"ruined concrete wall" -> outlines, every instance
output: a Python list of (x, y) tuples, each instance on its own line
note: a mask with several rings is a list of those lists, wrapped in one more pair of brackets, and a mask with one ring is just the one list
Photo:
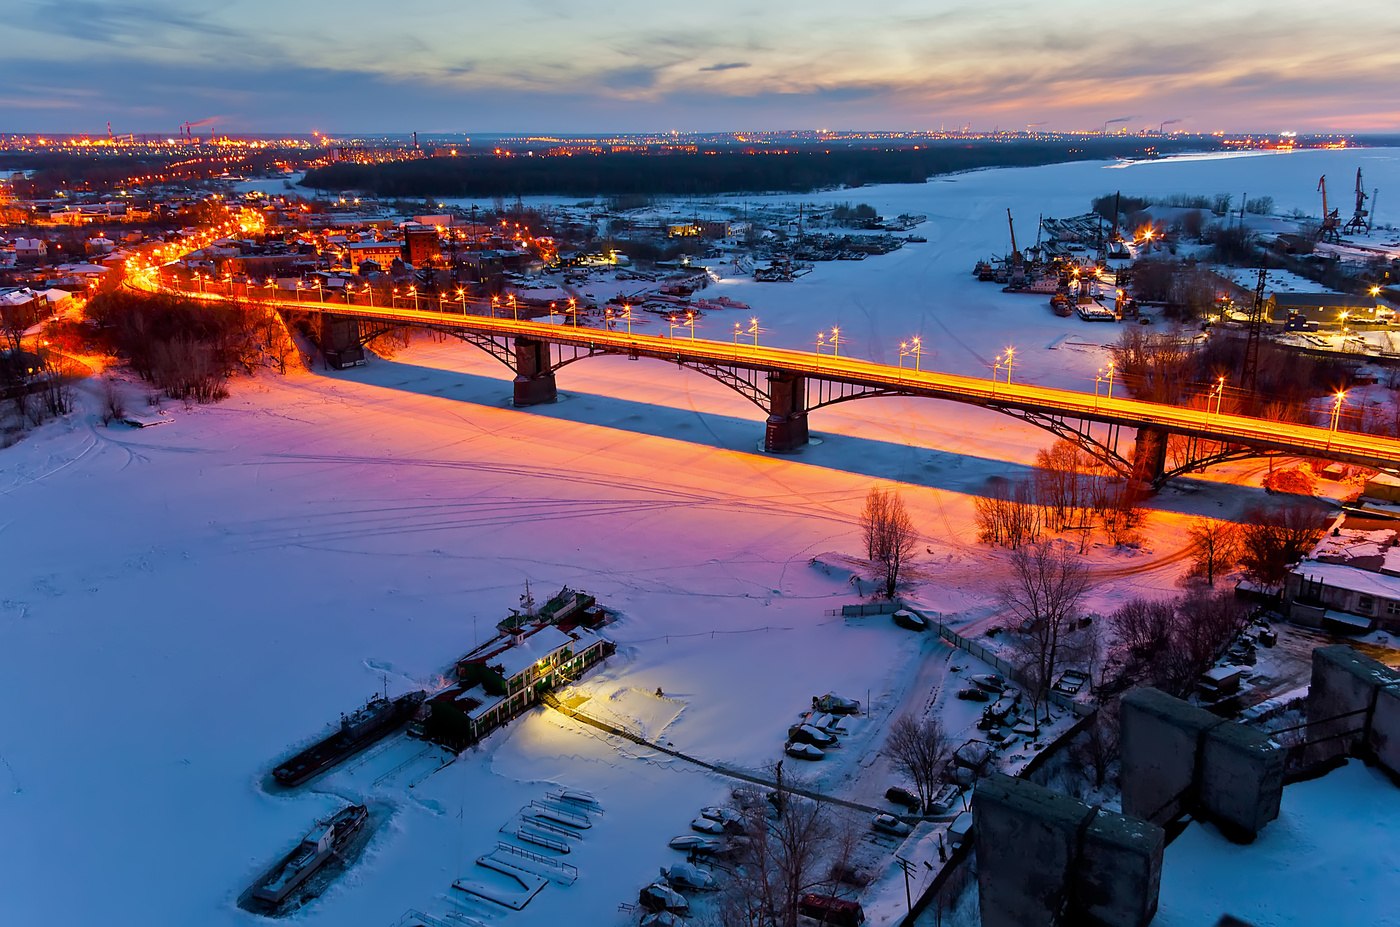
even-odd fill
[(973, 826), (983, 927), (1052, 927), (1056, 925), (1087, 924), (1109, 927), (1145, 927), (1155, 915), (1165, 834), (1155, 825), (1095, 809), (1073, 798), (1020, 779), (995, 774), (979, 783), (973, 798)]
[(1278, 815), (1283, 786), (1284, 750), (1262, 732), (1217, 717), (1204, 710), (1154, 689), (1139, 687), (1122, 698), (1122, 806), (1125, 813), (1160, 825), (1188, 811), (1213, 820), (1231, 839), (1248, 841)]
[(1344, 755), (1372, 756), (1393, 773), (1400, 772), (1400, 673), (1344, 644), (1314, 649), (1312, 675), (1307, 704), (1307, 718), (1305, 763), (1319, 763)]

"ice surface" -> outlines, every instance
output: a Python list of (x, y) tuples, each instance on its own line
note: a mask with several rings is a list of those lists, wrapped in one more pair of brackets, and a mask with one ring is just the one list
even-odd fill
[[(99, 911), (104, 924), (251, 925), (234, 900), (315, 819), (371, 797), (393, 811), (355, 868), (293, 918), (304, 925), (392, 925), (405, 910), (457, 904), (476, 918), (493, 917), (450, 890), (523, 808), (561, 786), (591, 791), (604, 809), (566, 858), (581, 871), (574, 886), (547, 885), (509, 924), (607, 921), (678, 854), (665, 846), (703, 807), (724, 801), (730, 781), (538, 708), (457, 759), (400, 737), (373, 748), (302, 790), (272, 794), (262, 788), (269, 770), (375, 691), (434, 686), (458, 657), (489, 639), (526, 582), (586, 589), (624, 616), (608, 630), (619, 652), (573, 689), (613, 716), (692, 755), (757, 771), (781, 759), (784, 736), (814, 695), (836, 690), (873, 712), (845, 720), (850, 732), (822, 763), (798, 764), (815, 785), (877, 806), (893, 778), (878, 751), (886, 721), (904, 711), (937, 710), (957, 743), (969, 737), (982, 706), (955, 700), (963, 674), (990, 669), (879, 616), (851, 620), (825, 614), (858, 598), (850, 579), (861, 499), (876, 481), (898, 482), (921, 534), (912, 598), (973, 632), (999, 622), (992, 593), (1006, 554), (974, 545), (972, 498), (990, 476), (1021, 473), (1048, 435), (974, 408), (893, 398), (835, 406), (812, 416), (823, 443), (782, 458), (758, 453), (763, 414), (706, 377), (657, 363), (597, 358), (561, 370), (559, 404), (520, 412), (507, 406), (509, 371), (470, 347), (428, 342), (346, 374), (303, 373), (235, 382), (226, 403), (182, 411), (161, 429), (102, 428), (95, 384), (86, 384), (85, 411), (0, 452), (0, 827), (10, 850), (0, 871), (0, 920), (76, 924)], [(878, 259), (825, 265), (793, 285), (728, 282), (711, 291), (752, 303), (774, 343), (804, 344), (818, 328), (841, 323), (856, 354), (893, 361), (898, 340), (923, 331), (941, 369), (976, 372), (1011, 340), (1027, 350), (1015, 376), (1084, 387), (1117, 328), (1054, 318), (1040, 298), (1003, 293), (971, 278), (974, 259), (1002, 250), (1004, 206), (1023, 216), (1080, 214), (1094, 194), (1242, 190), (1308, 208), (1317, 173), (1364, 169), (1381, 187), (1395, 187), (1394, 152), (1356, 151), (1138, 165), (1114, 172), (1097, 163), (967, 174), (923, 184), (818, 195), (931, 215), (924, 243)], [(1095, 609), (1128, 595), (1171, 591), (1184, 565), (1180, 527), (1195, 512), (1229, 515), (1258, 495), (1206, 476), (1156, 497), (1143, 550), (1091, 549)]]

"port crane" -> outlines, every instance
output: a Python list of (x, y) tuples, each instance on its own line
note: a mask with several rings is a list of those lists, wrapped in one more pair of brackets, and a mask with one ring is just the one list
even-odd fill
[(1329, 212), (1325, 176), (1321, 175), (1317, 189), (1322, 193), (1323, 211), (1322, 222), (1316, 234), (1317, 240), (1335, 243), (1340, 243), (1340, 230), (1339, 209), (1331, 209)]
[(1362, 169), (1358, 167), (1355, 190), (1355, 204), (1354, 213), (1343, 228), (1343, 232), (1350, 234), (1368, 234), (1370, 229), (1369, 213), (1365, 206), (1367, 199), (1374, 199), (1374, 197), (1368, 197), (1364, 190), (1362, 179)]
[(1014, 224), (1012, 218), (1011, 210), (1008, 208), (1007, 213), (1011, 242), (1011, 253), (1009, 259), (1010, 263), (1014, 264), (1018, 264), (1022, 263), (1022, 257), (1017, 247), (1014, 232)]

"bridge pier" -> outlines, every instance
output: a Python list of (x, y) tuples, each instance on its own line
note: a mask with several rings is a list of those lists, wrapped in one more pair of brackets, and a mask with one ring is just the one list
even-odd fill
[(551, 362), (549, 342), (517, 337), (514, 342), (516, 376), (514, 380), (514, 405), (519, 407), (551, 403), (557, 401), (557, 390)]
[(770, 414), (767, 420), (764, 448), (770, 452), (786, 452), (795, 450), (807, 444), (809, 438), (807, 421), (805, 376), (786, 372), (773, 372), (768, 375)]
[(1157, 488), (1164, 479), (1165, 475), (1169, 433), (1161, 429), (1144, 427), (1138, 429), (1134, 447), (1134, 477), (1145, 485)]
[(365, 356), (363, 347), (360, 343), (360, 324), (358, 318), (339, 316), (330, 313), (322, 312), (320, 322), (320, 345), (327, 364), (332, 369), (340, 370), (365, 364)]

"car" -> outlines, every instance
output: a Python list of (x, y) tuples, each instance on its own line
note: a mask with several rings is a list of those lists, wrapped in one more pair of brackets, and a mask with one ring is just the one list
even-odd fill
[(986, 691), (980, 688), (970, 687), (960, 689), (957, 693), (957, 698), (964, 700), (980, 702), (986, 702), (990, 700), (990, 694)]
[(919, 797), (908, 790), (901, 787), (890, 787), (885, 794), (886, 800), (903, 806), (912, 810), (919, 810), (921, 803)]
[(997, 674), (975, 674), (970, 677), (971, 681), (977, 686), (991, 692), (1002, 693), (1006, 688), (1006, 680), (1001, 676)]
[(911, 831), (910, 825), (889, 814), (877, 814), (871, 823), (874, 829), (890, 835), (903, 837), (908, 835)]
[(904, 609), (893, 612), (892, 619), (897, 626), (910, 630), (921, 632), (927, 629), (928, 623), (922, 616)]
[(811, 760), (821, 760), (825, 754), (820, 748), (811, 744), (791, 742), (785, 745), (785, 751), (788, 755), (798, 759)]
[(692, 830), (705, 834), (718, 836), (725, 834), (725, 826), (723, 823), (703, 817), (692, 820), (691, 826)]

